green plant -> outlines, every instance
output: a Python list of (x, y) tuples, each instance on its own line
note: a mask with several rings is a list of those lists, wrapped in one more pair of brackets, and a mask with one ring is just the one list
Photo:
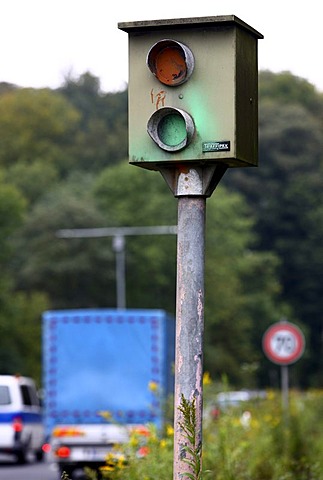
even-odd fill
[(183, 394), (181, 396), (181, 402), (178, 408), (183, 417), (183, 421), (179, 421), (179, 425), (183, 432), (185, 437), (188, 442), (188, 445), (184, 446), (184, 450), (188, 453), (189, 457), (181, 460), (189, 465), (191, 472), (185, 472), (182, 474), (193, 480), (200, 480), (202, 477), (201, 464), (202, 445), (198, 435), (196, 417), (196, 401), (195, 396), (192, 401), (186, 400)]
[(70, 478), (66, 472), (63, 472), (61, 475), (61, 480), (70, 480)]
[[(290, 402), (289, 422), (284, 422), (280, 392), (268, 391), (265, 399), (260, 399), (222, 410), (218, 416), (207, 416), (205, 411), (203, 426), (203, 449), (197, 440), (195, 402), (190, 402), (183, 397), (180, 407), (182, 413), (181, 426), (187, 442), (187, 463), (189, 472), (181, 474), (183, 479), (238, 480), (323, 480), (323, 462), (322, 458), (323, 434), (321, 423), (323, 408), (323, 391), (316, 390), (305, 392), (290, 391)], [(173, 429), (169, 424), (162, 439), (154, 426), (150, 425), (147, 429), (134, 430), (131, 434), (129, 442), (119, 448), (127, 461), (116, 468), (109, 468), (109, 457), (105, 468), (101, 472), (102, 478), (112, 480), (168, 480), (172, 479), (173, 453)], [(204, 403), (207, 408), (210, 401), (214, 402), (214, 391), (205, 390)], [(242, 420), (245, 411), (250, 412), (250, 421), (247, 425)], [(68, 475), (61, 480), (69, 480)]]

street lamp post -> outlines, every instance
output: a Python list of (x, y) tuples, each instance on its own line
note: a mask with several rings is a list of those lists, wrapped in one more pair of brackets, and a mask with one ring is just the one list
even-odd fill
[(70, 229), (61, 229), (56, 232), (56, 236), (60, 238), (91, 238), (112, 237), (113, 241), (112, 246), (115, 253), (116, 261), (116, 287), (117, 309), (126, 309), (126, 275), (125, 252), (126, 243), (125, 238), (127, 236), (150, 235), (154, 235), (177, 234), (177, 226), (137, 226), (135, 227), (114, 227), (92, 228)]

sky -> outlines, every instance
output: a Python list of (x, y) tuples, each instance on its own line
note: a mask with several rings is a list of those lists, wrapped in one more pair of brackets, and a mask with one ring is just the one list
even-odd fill
[(101, 89), (106, 92), (122, 90), (126, 87), (128, 78), (128, 33), (118, 29), (118, 22), (226, 15), (235, 15), (262, 34), (265, 38), (258, 41), (258, 60), (259, 70), (269, 70), (273, 72), (289, 71), (293, 74), (307, 80), (315, 86), (319, 91), (323, 92), (323, 79), (322, 54), (317, 54), (322, 50), (323, 42), (321, 18), (323, 11), (323, 4), (317, 0), (300, 1), (292, 0), (176, 0), (162, 0), (156, 1), (134, 0), (0, 0), (0, 82), (8, 82), (23, 87), (41, 88), (46, 87), (57, 88), (63, 84), (65, 79), (71, 76), (75, 78), (88, 71), (100, 79)]

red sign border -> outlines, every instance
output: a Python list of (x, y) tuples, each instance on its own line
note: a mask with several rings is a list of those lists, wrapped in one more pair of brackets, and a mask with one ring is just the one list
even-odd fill
[[(299, 327), (289, 322), (283, 321), (285, 322), (278, 322), (269, 327), (266, 331), (263, 336), (263, 348), (264, 352), (269, 360), (279, 365), (286, 365), (291, 364), (297, 361), (302, 355), (304, 351), (305, 347), (305, 339), (303, 334)], [(295, 336), (297, 340), (297, 348), (293, 354), (288, 357), (280, 358), (270, 347), (270, 341), (273, 335), (281, 330), (287, 330)]]

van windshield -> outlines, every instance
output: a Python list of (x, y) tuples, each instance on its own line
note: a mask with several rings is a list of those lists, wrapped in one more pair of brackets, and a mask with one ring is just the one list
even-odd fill
[(8, 386), (0, 385), (0, 405), (8, 405), (11, 403), (10, 394)]

